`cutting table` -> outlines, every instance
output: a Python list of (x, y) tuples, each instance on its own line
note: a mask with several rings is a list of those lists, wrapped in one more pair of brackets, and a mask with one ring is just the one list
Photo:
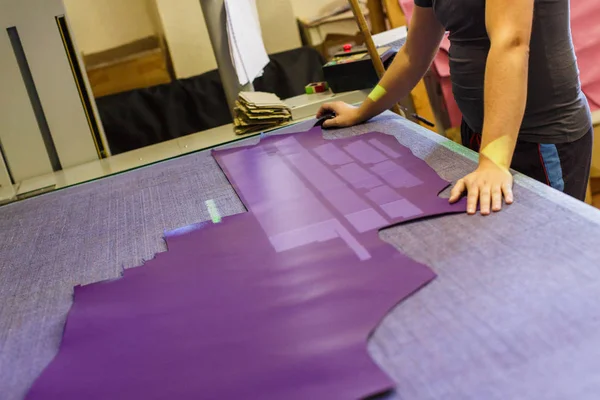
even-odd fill
[[(600, 211), (518, 174), (515, 189), (516, 203), (489, 217), (458, 215), (410, 223), (385, 230), (380, 235), (408, 255), (434, 269), (438, 278), (390, 312), (367, 342), (370, 354), (397, 383), (398, 391), (390, 398), (407, 399), (597, 399), (600, 387)], [(120, 277), (121, 269), (136, 267), (165, 249), (162, 232), (211, 218), (206, 202), (213, 199), (221, 215), (232, 215), (246, 210), (207, 150), (2, 207), (0, 213), (0, 398), (8, 400), (22, 399), (30, 385), (57, 352), (74, 285)], [(373, 131), (389, 132), (435, 169), (445, 180), (456, 180), (475, 167), (475, 154), (394, 114), (387, 113), (361, 126), (325, 132), (331, 139)], [(272, 134), (307, 130), (314, 120), (277, 131)], [(238, 143), (246, 145), (259, 139), (251, 138)]]

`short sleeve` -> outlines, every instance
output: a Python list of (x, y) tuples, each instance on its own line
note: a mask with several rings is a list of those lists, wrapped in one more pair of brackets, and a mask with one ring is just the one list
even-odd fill
[(417, 6), (422, 7), (432, 7), (432, 0), (414, 0), (414, 4)]

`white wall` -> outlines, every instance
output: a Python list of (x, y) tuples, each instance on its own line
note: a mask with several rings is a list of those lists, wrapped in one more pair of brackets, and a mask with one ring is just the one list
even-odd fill
[[(199, 0), (156, 0), (177, 77), (184, 78), (200, 74), (217, 68)], [(299, 47), (301, 43), (290, 0), (255, 0), (266, 50), (270, 54), (288, 50)]]
[(199, 0), (156, 0), (157, 6), (177, 78), (184, 78), (200, 74), (217, 68)]
[(61, 37), (54, 16), (65, 14), (61, 0), (2, 0), (0, 4), (0, 27), (5, 33), (0, 37), (0, 130), (0, 139), (5, 151), (6, 160), (16, 182), (52, 171), (39, 127), (19, 68), (6, 32), (6, 28), (16, 26), (46, 121), (61, 163), (64, 168), (84, 163), (98, 158), (90, 129), (86, 119), (79, 94)]
[(256, 2), (263, 39), (267, 52), (271, 54), (289, 50), (300, 47), (301, 43), (296, 19), (292, 5), (291, 0), (256, 0)]
[[(83, 53), (87, 54), (112, 48), (152, 34), (158, 31), (156, 27), (156, 10), (166, 37), (177, 78), (184, 78), (200, 74), (217, 68), (199, 0), (64, 0), (65, 6), (78, 47)], [(291, 0), (256, 0), (265, 46), (270, 54), (292, 49), (301, 45)]]
[(324, 0), (290, 0), (294, 15), (298, 18), (310, 18), (317, 14), (320, 9), (330, 3), (334, 2), (338, 2), (341, 0), (332, 0), (328, 1)]
[[(152, 35), (155, 31), (147, 0), (63, 0), (70, 24), (80, 51), (86, 54), (102, 51)], [(171, 0), (171, 3), (176, 4), (184, 0)]]

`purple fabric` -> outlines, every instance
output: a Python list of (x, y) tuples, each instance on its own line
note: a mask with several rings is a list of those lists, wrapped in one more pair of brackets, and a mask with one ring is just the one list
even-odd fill
[[(434, 172), (424, 161), (413, 155), (409, 149), (399, 144), (394, 137), (383, 133), (374, 132), (359, 136), (328, 141), (322, 138), (321, 128), (314, 128), (307, 132), (295, 135), (273, 136), (262, 139), (260, 145), (217, 151), (212, 153), (249, 211), (255, 213), (260, 221), (271, 218), (277, 212), (274, 208), (285, 208), (292, 204), (300, 203), (298, 210), (302, 210), (301, 224), (305, 222), (310, 214), (311, 221), (321, 221), (332, 217), (341, 222), (349, 215), (372, 209), (383, 217), (387, 214), (385, 210), (393, 209), (401, 199), (407, 208), (406, 216), (391, 217), (389, 225), (403, 222), (408, 219), (461, 211), (465, 204), (449, 205), (447, 200), (436, 195), (449, 185)], [(358, 171), (359, 167), (363, 171), (362, 182), (381, 176), (380, 185), (375, 187), (371, 184), (356, 184), (356, 180), (344, 173), (340, 174), (334, 171)], [(348, 162), (332, 164), (318, 156), (324, 147), (338, 160), (345, 160)], [(295, 215), (289, 215), (283, 220), (295, 219)], [(412, 212), (415, 208), (421, 210), (420, 215)], [(288, 223), (277, 218), (276, 224)], [(272, 236), (267, 226), (267, 235)]]
[[(392, 389), (394, 383), (373, 363), (366, 350), (366, 341), (377, 324), (394, 305), (434, 278), (434, 273), (379, 239), (378, 229), (413, 218), (464, 211), (464, 204), (452, 206), (436, 195), (447, 185), (425, 164), (387, 135), (375, 133), (326, 143), (317, 129), (305, 133), (263, 139), (259, 145), (217, 152), (213, 154), (250, 212), (225, 218), (218, 224), (202, 223), (165, 234), (168, 250), (139, 268), (127, 269), (121, 279), (75, 288), (74, 303), (68, 316), (60, 352), (31, 388), (27, 399), (349, 399), (362, 398)], [(418, 187), (393, 189), (399, 198), (394, 200), (382, 189), (356, 188), (332, 172), (344, 158), (343, 149), (365, 149), (369, 139), (377, 139), (380, 151), (372, 149), (360, 160), (348, 158), (349, 163), (389, 163), (388, 155), (399, 161), (411, 180), (422, 182)], [(324, 146), (335, 145), (336, 163), (324, 162), (315, 153)], [(331, 195), (336, 192), (346, 193), (346, 198)], [(377, 154), (386, 154), (382, 161)]]

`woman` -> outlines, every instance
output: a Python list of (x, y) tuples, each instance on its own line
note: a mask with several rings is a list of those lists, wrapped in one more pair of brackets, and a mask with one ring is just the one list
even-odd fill
[(415, 7), (406, 44), (400, 51), (379, 84), (359, 108), (340, 102), (324, 104), (318, 112), (318, 117), (333, 111), (335, 117), (325, 122), (324, 127), (346, 127), (365, 121), (389, 108), (400, 99), (406, 96), (423, 76), (432, 62), (445, 31), (449, 31), (451, 77), (455, 99), (463, 115), (461, 131), (463, 144), (481, 153), (476, 170), (459, 180), (451, 192), (450, 201), (455, 202), (467, 192), (467, 213), (475, 214), (478, 204), (482, 215), (501, 210), (503, 197), (507, 205), (513, 201), (511, 168), (538, 180), (581, 200), (585, 199), (592, 155), (593, 131), (589, 107), (580, 87), (579, 76), (571, 38), (569, 15), (569, 0), (525, 0), (508, 2), (504, 0), (415, 0)]

